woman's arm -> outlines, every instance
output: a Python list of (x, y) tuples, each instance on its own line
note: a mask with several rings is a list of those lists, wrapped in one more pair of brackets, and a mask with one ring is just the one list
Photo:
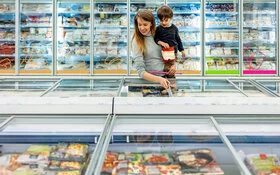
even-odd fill
[(166, 79), (162, 77), (151, 74), (147, 72), (145, 72), (142, 74), (142, 78), (146, 80), (158, 83), (160, 83), (162, 87), (165, 87), (163, 88), (167, 89), (169, 85), (169, 81)]

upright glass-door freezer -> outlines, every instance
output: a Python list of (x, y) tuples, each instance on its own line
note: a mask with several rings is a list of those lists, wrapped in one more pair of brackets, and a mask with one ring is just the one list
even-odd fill
[(79, 1), (75, 1), (63, 0), (57, 2), (57, 49), (56, 72), (58, 74), (90, 74), (90, 23), (90, 2), (87, 0)]
[(222, 141), (218, 132), (209, 118), (201, 118), (197, 116), (194, 118), (186, 118), (179, 116), (157, 116), (143, 115), (141, 116), (117, 116), (115, 120), (113, 118), (112, 125), (109, 127), (112, 132), (106, 137), (104, 145), (95, 173), (98, 174), (139, 174), (141, 175), (158, 174), (204, 174), (227, 175), (238, 175), (245, 174), (246, 170), (242, 169), (242, 163), (235, 160), (231, 151)]
[(4, 0), (0, 2), (0, 73), (3, 74), (14, 74), (15, 72), (15, 20), (15, 1), (11, 0)]
[(210, 1), (206, 1), (205, 8), (205, 47), (204, 51), (205, 57), (205, 74), (208, 75), (238, 75), (239, 73), (239, 28), (239, 4), (237, 0), (216, 0), (212, 1), (208, 0)]
[(99, 0), (94, 2), (94, 22), (93, 26), (94, 42), (93, 46), (94, 50), (93, 59), (93, 64), (94, 74), (127, 74), (127, 65), (128, 57), (127, 59), (128, 49), (128, 15), (128, 5), (126, 0), (113, 1), (107, 0)]
[(173, 11), (174, 15), (172, 23), (177, 26), (182, 43), (187, 56), (184, 59), (179, 53), (176, 63), (177, 67), (177, 71), (186, 74), (201, 74), (201, 14), (201, 1), (197, 0), (187, 1), (187, 2), (175, 0), (167, 1), (167, 5), (171, 7)]
[[(160, 0), (148, 1), (150, 2), (143, 0), (131, 0), (130, 3), (130, 13), (129, 11), (130, 17), (130, 24), (129, 22), (130, 28), (130, 36), (129, 41), (131, 41), (134, 31), (134, 19), (135, 15), (138, 11), (143, 9), (147, 9), (151, 11), (153, 11), (152, 12), (156, 19), (156, 23), (157, 25), (159, 24), (159, 20), (157, 18), (156, 12), (158, 7), (164, 5), (164, 0)], [(130, 53), (130, 63), (129, 61), (130, 67), (130, 74), (137, 74), (137, 72), (135, 69), (134, 64), (134, 60), (132, 56), (132, 53)]]
[(243, 75), (276, 75), (277, 73), (276, 69), (278, 65), (277, 60), (277, 42), (276, 38), (277, 29), (276, 4), (276, 0), (259, 0), (255, 1), (249, 0), (244, 0), (243, 7), (243, 70)]
[(25, 0), (21, 0), (20, 3), (20, 36), (19, 53), (20, 51), (19, 60), (19, 74), (52, 74), (53, 56), (53, 38), (52, 29), (53, 19), (52, 0), (38, 0), (37, 2), (33, 2)]

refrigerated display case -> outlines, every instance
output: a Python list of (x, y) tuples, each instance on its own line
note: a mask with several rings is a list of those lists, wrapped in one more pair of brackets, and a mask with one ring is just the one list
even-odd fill
[(209, 117), (203, 118), (197, 117), (171, 116), (164, 115), (158, 116), (147, 115), (135, 116), (125, 116), (119, 115), (114, 117), (111, 124), (108, 129), (109, 133), (105, 140), (104, 145), (94, 172), (96, 174), (116, 174), (121, 173), (125, 174), (129, 173), (140, 174), (210, 174), (222, 175), (225, 174), (229, 175), (248, 174), (248, 170), (246, 169), (244, 164), (228, 146), (228, 143), (225, 143)]
[(128, 4), (126, 0), (120, 0), (116, 2), (105, 0), (94, 1), (94, 22), (93, 26), (94, 40), (94, 55), (93, 64), (94, 74), (127, 74), (128, 50), (129, 43), (128, 38), (128, 9)]
[(179, 30), (179, 34), (187, 56), (184, 59), (179, 53), (176, 63), (177, 67), (177, 71), (186, 74), (195, 74), (200, 75), (201, 73), (201, 16), (201, 1), (199, 0), (184, 2), (173, 0), (167, 1), (167, 5), (171, 7), (173, 11), (174, 15), (173, 20), (172, 18), (172, 23), (177, 26)]
[(50, 115), (46, 116), (39, 115), (35, 116), (29, 115), (18, 115), (16, 116), (12, 116), (3, 123), (2, 122), (0, 135), (1, 165), (0, 172), (6, 174), (48, 174), (57, 175), (66, 173), (80, 175), (86, 174), (91, 175), (95, 165), (95, 160), (98, 154), (102, 140), (104, 140), (103, 130), (108, 126), (109, 118), (107, 115), (99, 115), (85, 116), (81, 115), (77, 116)]
[(90, 17), (91, 19), (90, 10), (90, 2), (87, 0), (79, 1), (75, 2), (67, 0), (57, 1), (57, 47), (56, 74), (90, 74), (90, 60), (91, 56), (90, 49), (90, 32), (91, 26)]
[(0, 73), (3, 74), (14, 74), (15, 72), (15, 20), (15, 1), (5, 0), (0, 2), (0, 8)]
[(277, 59), (277, 41), (277, 27), (278, 29), (276, 6), (276, 1), (272, 0), (259, 0), (257, 1), (245, 0), (243, 4), (243, 67), (243, 75), (268, 75), (273, 76), (277, 75), (277, 68), (278, 64)]
[(220, 127), (223, 132), (231, 142), (234, 148), (239, 154), (242, 159), (250, 170), (254, 175), (263, 174), (279, 174), (279, 131), (278, 127), (280, 123), (279, 116), (264, 115), (259, 117), (249, 117), (245, 116), (237, 117), (225, 117), (215, 118)]
[[(129, 13), (130, 17), (129, 24), (130, 28), (129, 35), (130, 33), (129, 41), (130, 43), (134, 33), (134, 18), (136, 14), (139, 10), (147, 9), (151, 11), (154, 14), (156, 21), (157, 26), (159, 23), (159, 21), (156, 14), (157, 8), (165, 4), (163, 0), (156, 0), (148, 2), (149, 1), (137, 0), (131, 0), (130, 3), (130, 11)], [(132, 56), (132, 52), (128, 55), (130, 56), (129, 63), (130, 74), (134, 75), (138, 73), (137, 72), (134, 66), (134, 60)]]
[(20, 29), (19, 54), (19, 74), (52, 74), (53, 54), (53, 36), (52, 31), (53, 15), (52, 0), (40, 0), (35, 3), (30, 1), (22, 0), (20, 3), (20, 21), (19, 25)]
[[(169, 80), (171, 83), (170, 87), (171, 92), (167, 90), (162, 87), (157, 83), (153, 83), (145, 80), (137, 79), (129, 78), (131, 79), (125, 79), (120, 96), (129, 97), (170, 97), (168, 96), (177, 97), (278, 97), (279, 95), (275, 90), (267, 88), (259, 83), (257, 82), (262, 80), (253, 81), (253, 80), (223, 78), (225, 79), (212, 79), (194, 78), (190, 79), (186, 78), (182, 79), (179, 78), (175, 80), (176, 79)], [(275, 81), (271, 80), (266, 80), (268, 81), (276, 83)]]
[(205, 8), (205, 51), (205, 75), (214, 75), (218, 74), (221, 75), (239, 75), (239, 66), (240, 62), (239, 55), (240, 50), (239, 49), (239, 2), (235, 0), (231, 0), (225, 1), (215, 0), (217, 1), (206, 1)]

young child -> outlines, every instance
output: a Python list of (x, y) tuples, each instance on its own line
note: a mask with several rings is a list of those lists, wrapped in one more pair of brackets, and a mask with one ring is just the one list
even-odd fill
[[(157, 26), (155, 35), (154, 39), (157, 44), (162, 46), (162, 51), (163, 61), (165, 62), (164, 69), (165, 72), (169, 72), (171, 66), (175, 66), (178, 49), (182, 54), (183, 59), (186, 55), (180, 38), (178, 29), (175, 25), (171, 23), (171, 21), (173, 17), (173, 13), (172, 9), (168, 6), (161, 6), (157, 11), (157, 15), (160, 21), (160, 25), (158, 26)], [(172, 76), (167, 76), (167, 78), (175, 78), (175, 74)]]

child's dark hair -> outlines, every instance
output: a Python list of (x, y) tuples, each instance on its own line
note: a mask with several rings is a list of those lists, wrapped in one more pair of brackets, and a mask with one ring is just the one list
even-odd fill
[(160, 20), (162, 20), (168, 18), (172, 18), (173, 16), (173, 10), (168, 6), (164, 6), (166, 5), (162, 6), (157, 10), (157, 15)]

